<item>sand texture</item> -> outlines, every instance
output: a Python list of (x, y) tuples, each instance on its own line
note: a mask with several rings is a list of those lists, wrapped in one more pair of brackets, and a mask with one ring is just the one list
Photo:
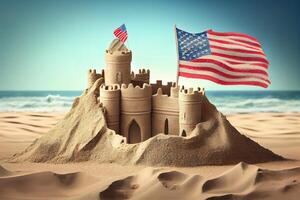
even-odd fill
[(105, 119), (101, 105), (97, 99), (99, 95), (99, 87), (103, 79), (99, 79), (93, 86), (85, 91), (82, 96), (75, 99), (71, 110), (54, 128), (37, 140), (23, 152), (15, 156), (11, 161), (18, 162), (26, 161), (37, 162), (43, 162), (64, 163), (78, 161), (88, 161), (92, 160), (100, 163), (141, 164), (149, 166), (188, 166), (213, 165), (236, 164), (240, 162), (257, 163), (284, 159), (277, 155), (238, 132), (220, 112), (205, 98), (202, 109), (204, 122), (198, 124), (191, 134), (186, 137), (173, 136), (160, 134), (141, 143), (135, 144), (127, 144), (126, 139), (106, 127)]
[[(139, 199), (183, 199), (229, 199), (279, 199), (298, 199), (300, 187), (300, 167), (288, 169), (276, 170), (263, 169), (253, 165), (246, 164), (242, 162), (234, 166), (232, 166), (220, 173), (208, 176), (200, 169), (197, 174), (193, 173), (181, 172), (185, 169), (179, 169), (153, 168), (147, 167), (142, 169), (138, 169), (135, 174), (116, 176), (114, 173), (117, 167), (111, 166), (110, 178), (106, 177), (101, 170), (97, 173), (75, 172), (66, 173), (46, 171), (29, 172), (11, 172), (0, 167), (0, 199), (100, 199), (104, 200)], [(217, 171), (213, 169), (211, 171)]]
[(240, 163), (233, 165), (204, 166), (192, 167), (148, 167), (144, 165), (120, 165), (112, 163), (84, 162), (77, 162), (60, 164), (44, 163), (19, 162), (15, 163), (7, 162), (7, 158), (14, 154), (23, 150), (36, 139), (44, 137), (50, 129), (54, 127), (57, 122), (64, 117), (64, 113), (0, 113), (0, 199), (8, 200), (13, 199), (25, 200), (32, 199), (92, 199), (165, 199), (180, 200), (201, 199), (252, 199), (279, 200), (283, 199), (298, 200), (300, 195), (299, 181), (300, 177), (299, 169), (300, 165), (300, 137), (300, 113), (259, 113), (239, 114), (227, 116), (230, 122), (241, 132), (262, 145), (287, 158), (296, 160), (270, 162), (251, 165), (244, 163)]

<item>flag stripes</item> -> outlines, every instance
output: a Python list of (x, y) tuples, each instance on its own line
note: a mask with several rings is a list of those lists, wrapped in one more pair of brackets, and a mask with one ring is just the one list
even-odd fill
[(114, 35), (122, 42), (124, 43), (127, 39), (128, 37), (127, 31), (124, 23), (123, 25), (122, 25), (114, 31)]
[[(266, 88), (271, 83), (269, 79), (268, 71), (267, 71), (269, 63), (264, 52), (263, 51), (260, 44), (257, 39), (242, 33), (223, 33), (210, 30), (203, 33), (195, 34), (188, 33), (177, 29), (177, 34), (178, 38), (180, 55), (179, 58), (179, 68), (178, 75), (183, 77), (192, 78), (198, 78), (212, 81), (219, 84), (226, 85), (253, 85)], [(184, 55), (193, 54), (192, 59), (185, 59)], [(203, 52), (209, 48), (209, 53)], [(208, 41), (206, 46), (204, 45), (206, 41)], [(195, 46), (200, 48), (196, 50)], [(198, 55), (195, 59), (194, 55)]]

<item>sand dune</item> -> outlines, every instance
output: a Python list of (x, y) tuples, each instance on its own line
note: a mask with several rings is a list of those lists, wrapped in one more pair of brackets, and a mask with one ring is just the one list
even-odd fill
[(40, 113), (18, 112), (19, 113), (13, 112), (0, 112), (0, 160), (6, 158), (10, 157), (14, 154), (21, 151), (31, 144), (34, 140), (38, 138), (47, 132), (56, 124), (58, 120), (62, 119), (65, 113)]
[(110, 180), (102, 181), (99, 175), (92, 176), (86, 173), (81, 172), (77, 172), (61, 174), (50, 172), (39, 172), (23, 174), (15, 174), (11, 172), (7, 175), (0, 176), (0, 199), (96, 199), (109, 200), (114, 199), (118, 200), (125, 199), (211, 199), (297, 199), (299, 194), (300, 186), (300, 167), (296, 168), (280, 170), (274, 170), (262, 169), (254, 165), (249, 165), (245, 163), (239, 163), (221, 174), (206, 178), (200, 169), (196, 174), (192, 174), (181, 172), (181, 169), (173, 170), (165, 168), (155, 168), (147, 167), (134, 174), (121, 178), (117, 178), (113, 181)]
[(228, 120), (242, 133), (267, 148), (287, 158), (300, 160), (300, 155), (299, 151), (300, 143), (300, 113), (249, 113), (243, 114), (231, 115), (227, 116)]
[(0, 177), (0, 199), (54, 199), (58, 198), (63, 199), (80, 199), (82, 195), (89, 196), (91, 191), (91, 187), (96, 184), (99, 179), (81, 172), (70, 173), (66, 174), (59, 174), (48, 171), (43, 171), (45, 172), (40, 172), (24, 174), (13, 175), (13, 173), (9, 173), (9, 175)]

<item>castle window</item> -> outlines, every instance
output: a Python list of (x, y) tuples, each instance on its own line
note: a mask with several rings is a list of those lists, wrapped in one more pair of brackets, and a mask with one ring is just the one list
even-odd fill
[(165, 119), (165, 123), (164, 132), (167, 136), (169, 134), (169, 130), (168, 119)]
[(186, 112), (184, 112), (182, 117), (185, 122), (186, 120)]
[(116, 77), (117, 82), (120, 83), (122, 82), (122, 76), (121, 72), (117, 72)]

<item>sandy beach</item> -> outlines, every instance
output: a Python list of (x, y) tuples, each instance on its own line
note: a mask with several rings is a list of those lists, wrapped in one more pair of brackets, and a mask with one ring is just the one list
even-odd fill
[(252, 165), (241, 163), (236, 165), (216, 166), (180, 167), (123, 166), (116, 164), (99, 164), (95, 162), (85, 162), (65, 164), (37, 163), (7, 163), (6, 159), (23, 150), (35, 140), (44, 134), (56, 124), (58, 120), (64, 118), (64, 113), (2, 112), (0, 116), (0, 157), (1, 161), (0, 176), (0, 199), (106, 199), (196, 199), (243, 199), (247, 198), (264, 199), (280, 199), (286, 197), (294, 199), (299, 195), (300, 167), (300, 113), (254, 113), (227, 115), (228, 119), (239, 131), (270, 150), (291, 160), (263, 163)]

